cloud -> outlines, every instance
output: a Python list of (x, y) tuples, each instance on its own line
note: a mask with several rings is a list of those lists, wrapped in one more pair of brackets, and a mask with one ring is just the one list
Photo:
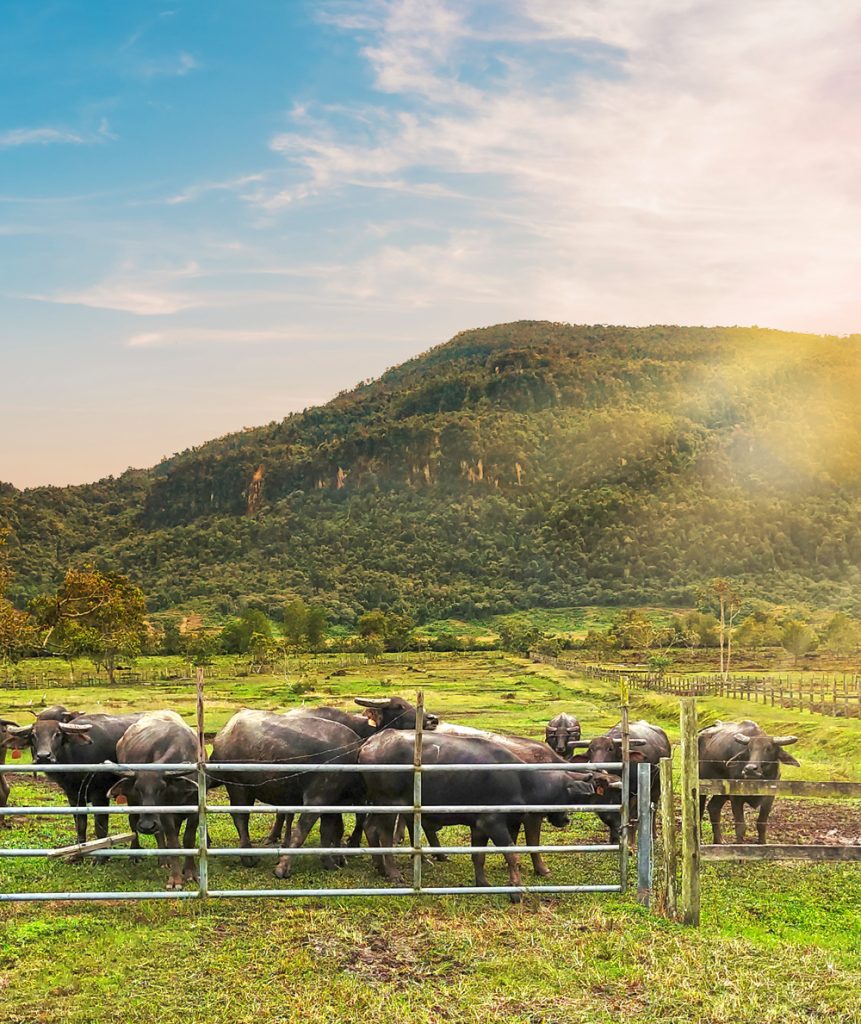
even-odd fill
[(177, 282), (192, 279), (200, 275), (200, 268), (196, 262), (192, 261), (180, 267), (164, 270), (142, 272), (136, 267), (126, 265), (117, 273), (90, 287), (75, 291), (63, 291), (52, 294), (33, 294), (26, 297), (36, 300), (60, 304), (79, 305), (94, 308), (120, 311), (143, 316), (165, 315), (172, 314), (207, 304), (206, 297), (177, 288)]
[(299, 328), (260, 330), (248, 330), (240, 328), (174, 328), (156, 331), (137, 333), (127, 339), (126, 346), (132, 348), (143, 348), (219, 344), (253, 344), (292, 341), (309, 341), (315, 338), (314, 332)]
[(39, 128), (23, 128), (9, 130), (0, 134), (0, 148), (10, 148), (35, 145), (68, 144), (80, 145), (85, 143), (87, 139), (79, 133), (51, 127), (41, 127)]
[(262, 173), (253, 173), (218, 182), (207, 182), (190, 186), (181, 192), (169, 197), (165, 202), (169, 205), (176, 205), (196, 200), (205, 194), (216, 191), (238, 192), (242, 198), (252, 198), (250, 194), (242, 195), (247, 186), (265, 180), (266, 175)]
[(198, 70), (201, 66), (197, 58), (187, 51), (180, 51), (178, 54), (144, 61), (133, 68), (133, 73), (145, 78), (166, 77), (184, 77), (194, 70)]
[[(415, 196), (423, 203), (464, 195), (463, 215), (485, 237), (487, 249), (475, 253), (476, 269), (505, 289), (515, 280), (527, 306), (555, 317), (630, 320), (754, 321), (809, 328), (857, 327), (861, 306), (852, 296), (861, 267), (861, 84), (856, 57), (861, 38), (861, 14), (856, 5), (834, 0), (812, 7), (803, 0), (728, 1), (666, 0), (659, 4), (630, 4), (629, 0), (533, 0), (529, 3), (461, 4), (365, 1), (325, 7), (325, 20), (356, 35), (379, 92), (391, 97), (336, 112), (307, 106), (295, 111), (293, 127), (272, 137), (271, 148), (285, 160), (285, 180), (262, 186), (251, 200), (273, 213), (313, 197), (318, 204), (360, 188)], [(440, 217), (454, 232), (461, 226), (449, 211)]]

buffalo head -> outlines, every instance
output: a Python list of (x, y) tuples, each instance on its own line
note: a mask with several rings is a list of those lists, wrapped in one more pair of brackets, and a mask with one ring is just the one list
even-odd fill
[[(416, 728), (417, 710), (413, 704), (398, 696), (387, 698), (369, 698), (359, 697), (353, 699), (357, 705), (369, 709), (377, 726), (379, 729), (392, 728), (408, 730)], [(438, 716), (425, 712), (423, 719), (423, 730), (435, 729), (439, 721)]]

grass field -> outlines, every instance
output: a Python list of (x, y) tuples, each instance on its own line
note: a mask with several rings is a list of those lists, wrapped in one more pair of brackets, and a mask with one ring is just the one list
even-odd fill
[[(718, 864), (703, 869), (703, 927), (696, 932), (648, 914), (629, 896), (528, 897), (517, 907), (504, 897), (394, 898), (135, 904), (8, 904), (0, 908), (0, 1022), (234, 1022), (319, 1021), (511, 1022), (523, 1024), (615, 1021), (786, 1024), (815, 1021), (861, 1022), (861, 870), (858, 866)], [(207, 729), (216, 729), (241, 705), (285, 710), (300, 703), (347, 702), (354, 695), (425, 692), (428, 708), (451, 720), (540, 736), (547, 719), (560, 709), (576, 710), (588, 737), (616, 722), (619, 698), (610, 685), (493, 652), (483, 654), (400, 657), (344, 667), (343, 659), (324, 658), (305, 661), (301, 676), (208, 680)], [(702, 724), (718, 718), (754, 717), (772, 731), (797, 733), (800, 769), (787, 769), (784, 777), (861, 780), (861, 723), (710, 698), (700, 701)], [(102, 888), (161, 888), (166, 871), (154, 862), (69, 865), (7, 858), (1, 861), (2, 891)], [(172, 707), (192, 719), (193, 686), (180, 681), (128, 689), (51, 689), (46, 699), (86, 710)], [(249, 869), (227, 861), (213, 864), (212, 886), (235, 887), (379, 884), (363, 856), (336, 874), (324, 872), (311, 857), (298, 860), (293, 879), (279, 884), (269, 864)], [(827, 828), (861, 836), (861, 812), (856, 805), (783, 801), (774, 808), (773, 840), (809, 840)], [(72, 821), (42, 817), (0, 832), (0, 843), (7, 846), (59, 845), (72, 839)], [(554, 881), (612, 881), (610, 857), (550, 858)], [(677, 702), (673, 697), (634, 692), (631, 715), (658, 722), (677, 736)], [(436, 883), (464, 884), (472, 878), (468, 857), (426, 869)], [(13, 801), (62, 802), (57, 790), (28, 778), (13, 787)], [(563, 832), (545, 829), (545, 841), (605, 837), (599, 822), (589, 816)], [(12, 717), (25, 711), (33, 692), (0, 690), (0, 714)], [(234, 845), (233, 825), (226, 819), (213, 826), (214, 843)], [(505, 881), (502, 857), (490, 857), (489, 878)], [(256, 816), (258, 836), (269, 826), (265, 816)], [(451, 829), (452, 842), (466, 837)], [(308, 692), (293, 692), (298, 680)]]

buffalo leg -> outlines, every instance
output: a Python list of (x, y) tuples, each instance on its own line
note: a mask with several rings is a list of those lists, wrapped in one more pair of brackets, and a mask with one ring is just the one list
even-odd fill
[(264, 846), (280, 846), (282, 843), (282, 834), (284, 834), (284, 844), (289, 844), (292, 829), (293, 815), (285, 814), (277, 814), (273, 824), (264, 842)]
[(708, 802), (708, 813), (712, 830), (714, 844), (722, 844), (722, 839), (720, 820), (721, 812), (728, 798), (721, 796), (713, 796)]
[(351, 847), (356, 848), (360, 846), (362, 833), (364, 828), (366, 816), (363, 814), (356, 814), (354, 827), (347, 841), (347, 845)]
[[(486, 854), (482, 853), (472, 853), (471, 858), (473, 863), (475, 882), (476, 886), (484, 887), (489, 886), (485, 871)], [(486, 847), (489, 841), (489, 836), (476, 826), (471, 826), (470, 831), (471, 841), (471, 845), (477, 847)]]
[[(199, 819), (199, 815), (192, 814), (187, 817), (183, 837), (183, 846), (187, 849), (192, 849), (196, 847), (197, 841), (197, 834)], [(198, 876), (195, 858), (190, 855), (185, 858), (183, 873), (183, 881), (198, 881)]]
[[(530, 846), (541, 846), (541, 839), (542, 817), (537, 814), (526, 814), (524, 821), (524, 827), (526, 844)], [(530, 855), (535, 875), (545, 877), (551, 873), (540, 852), (532, 852)], [(517, 840), (515, 832), (514, 840), (515, 844)]]
[[(176, 849), (179, 845), (179, 833), (175, 816), (171, 814), (161, 815), (162, 828), (160, 833), (163, 837), (164, 846), (169, 849)], [(172, 890), (179, 890), (183, 888), (182, 862), (180, 857), (172, 855), (166, 858), (169, 866), (169, 875), (165, 889)]]
[[(333, 814), (322, 816), (320, 829), (321, 847), (340, 848), (343, 836), (344, 828), (342, 815)], [(322, 866), (327, 870), (334, 870), (345, 865), (346, 859), (341, 855), (326, 855), (321, 858)]]
[[(495, 846), (504, 846), (513, 845), (511, 835), (504, 819), (496, 818), (479, 818), (478, 827), (489, 836)], [(509, 885), (514, 886), (520, 886), (522, 882), (519, 857), (514, 851), (504, 852), (509, 876)], [(511, 893), (511, 902), (520, 902), (520, 893)]]
[(767, 824), (774, 800), (774, 797), (762, 797), (760, 803), (756, 826), (757, 828), (757, 840), (759, 844), (766, 844)]
[[(439, 848), (441, 844), (439, 838), (439, 827), (424, 825), (423, 829), (427, 838), (429, 845), (434, 848)], [(448, 860), (448, 855), (437, 852), (432, 852), (432, 858), (439, 862), (444, 862)]]
[(733, 815), (736, 838), (736, 842), (740, 844), (744, 842), (746, 828), (744, 814), (745, 799), (742, 797), (732, 797), (730, 801)]
[[(295, 832), (292, 836), (289, 845), (292, 850), (301, 847), (320, 815), (312, 809), (300, 813), (298, 824)], [(292, 871), (292, 855), (284, 855), (279, 860), (274, 871), (277, 878), (286, 878)]]
[[(130, 844), (131, 849), (137, 850), (141, 848), (138, 831), (138, 825), (139, 815), (128, 815), (129, 826), (133, 834)], [(136, 857), (131, 857), (130, 862), (134, 864), (139, 864), (142, 858)]]
[[(94, 814), (95, 832), (95, 839), (103, 839), (108, 835), (109, 827), (109, 816), (105, 814)], [(107, 806), (109, 802), (105, 791), (103, 790), (91, 794), (91, 803), (95, 806)]]
[[(369, 838), (373, 845), (385, 848), (391, 848), (395, 846), (394, 839), (397, 815), (387, 814), (380, 814), (373, 817)], [(391, 882), (398, 884), (403, 884), (404, 878), (398, 867), (392, 854), (380, 854), (378, 863), (378, 870)], [(370, 839), (371, 833), (374, 838)]]
[[(249, 826), (250, 814), (246, 812), (230, 812), (237, 831), (240, 847), (247, 848), (252, 846), (249, 833)], [(227, 786), (228, 796), (231, 805), (254, 805), (255, 798), (251, 790), (243, 786)], [(244, 866), (249, 867), (258, 864), (258, 859), (253, 857), (241, 856), (240, 863)]]

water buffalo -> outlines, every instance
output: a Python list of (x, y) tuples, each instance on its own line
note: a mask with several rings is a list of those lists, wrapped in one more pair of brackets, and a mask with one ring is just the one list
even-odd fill
[[(17, 723), (11, 720), (0, 718), (0, 765), (4, 764), (6, 760), (7, 750), (7, 727), (11, 726), (17, 728)], [(4, 774), (0, 771), (0, 807), (6, 807), (8, 804), (8, 799), (10, 791), (9, 782)], [(0, 815), (0, 825), (5, 824), (5, 819)]]
[[(701, 779), (754, 780), (777, 780), (780, 775), (780, 763), (799, 766), (799, 762), (782, 748), (798, 741), (796, 736), (769, 736), (753, 721), (746, 720), (736, 723), (719, 721), (714, 725), (702, 730), (698, 735), (699, 770)], [(745, 835), (744, 805), (748, 804), (759, 811), (757, 821), (757, 842), (763, 845), (766, 841), (767, 823), (774, 800), (774, 796), (732, 796), (714, 795), (708, 802), (708, 812), (715, 844), (721, 844), (720, 816), (722, 808), (728, 800), (731, 804), (737, 843), (743, 843)], [(700, 797), (700, 813), (702, 817), (706, 802), (706, 797)]]
[[(422, 802), (426, 805), (457, 805), (566, 804), (579, 803), (594, 796), (594, 788), (588, 775), (573, 776), (569, 771), (522, 772), (510, 771), (500, 772), (488, 767), (471, 772), (450, 771), (430, 772), (423, 775)], [(423, 764), (523, 764), (515, 753), (498, 743), (479, 736), (460, 736), (434, 733), (423, 745)], [(513, 845), (508, 812), (466, 811), (422, 815), (422, 823), (431, 829), (462, 824), (470, 826), (472, 845), (485, 847), (490, 840), (497, 846)], [(358, 755), (359, 765), (393, 764), (412, 766), (414, 751), (414, 733), (398, 731), (385, 731), (373, 737), (363, 745)], [(366, 782), (369, 805), (411, 805), (413, 797), (413, 772), (409, 768), (403, 772), (369, 773)], [(392, 847), (397, 814), (373, 813), (370, 806), (369, 837), (373, 846)], [(378, 870), (394, 883), (402, 883), (402, 876), (390, 854), (375, 856)], [(508, 867), (510, 884), (519, 886), (522, 881), (517, 853), (509, 852), (504, 854)], [(485, 854), (472, 854), (476, 886), (489, 885), (484, 870)]]
[[(174, 711), (156, 711), (142, 714), (127, 730), (117, 744), (117, 759), (122, 764), (176, 764), (196, 762), (198, 754), (197, 735)], [(111, 786), (107, 796), (115, 799), (122, 797), (132, 804), (144, 807), (198, 805), (196, 774), (185, 769), (174, 771), (123, 771), (120, 779)], [(139, 834), (155, 835), (160, 847), (179, 848), (179, 835), (184, 821), (183, 846), (189, 850), (195, 847), (199, 815), (196, 810), (171, 813), (145, 811), (129, 815), (130, 825), (135, 834), (132, 847), (139, 848)], [(194, 856), (188, 855), (182, 867), (181, 858), (174, 856), (169, 857), (170, 871), (166, 887), (170, 890), (183, 889), (184, 882), (197, 880)]]
[[(330, 706), (296, 708), (286, 713), (284, 718), (298, 718), (307, 717), (322, 718), (350, 728), (362, 740), (368, 739), (378, 731), (386, 728), (415, 729), (417, 708), (403, 698), (397, 696), (389, 698), (356, 698), (354, 702), (369, 709), (365, 714), (352, 713)], [(276, 846), (282, 843), (289, 844), (291, 835), (293, 816), (278, 814), (264, 844)], [(364, 815), (356, 815), (355, 827), (348, 840), (348, 845), (354, 847), (359, 845), (363, 829)], [(430, 730), (436, 728), (438, 721), (437, 716), (425, 712), (423, 718), (423, 729)]]
[(545, 742), (556, 754), (563, 758), (572, 754), (576, 743), (581, 737), (581, 728), (579, 720), (573, 715), (568, 713), (560, 713), (549, 722), (545, 730)]
[[(246, 709), (233, 716), (215, 738), (209, 772), (211, 786), (226, 784), (231, 804), (251, 806), (256, 800), (277, 804), (303, 804), (309, 809), (299, 816), (298, 826), (288, 844), (292, 849), (301, 846), (319, 816), (313, 807), (341, 803), (358, 804), (364, 802), (364, 788), (357, 772), (304, 772), (288, 773), (268, 771), (218, 772), (218, 763), (282, 763), (355, 764), (361, 740), (353, 729), (334, 721), (308, 714), (300, 716)], [(321, 842), (328, 847), (338, 847), (344, 834), (341, 814), (326, 814), (321, 819)], [(251, 846), (248, 828), (249, 813), (235, 811), (232, 815), (242, 848)], [(283, 878), (290, 874), (292, 857), (284, 855), (275, 868), (276, 877)], [(339, 862), (327, 855), (322, 861), (325, 868), (337, 868)], [(244, 857), (242, 863), (249, 867), (255, 861)]]
[[(94, 764), (117, 760), (117, 744), (126, 731), (141, 715), (77, 714), (58, 706), (41, 713), (32, 724), (25, 726), (7, 726), (5, 744), (20, 749), (29, 747), (34, 765), (64, 764)], [(51, 773), (51, 777), (62, 789), (70, 806), (106, 806), (109, 802), (107, 793), (119, 776), (104, 772), (92, 773), (82, 772)], [(87, 837), (87, 814), (74, 815), (78, 843), (84, 843)], [(108, 833), (108, 815), (95, 814), (95, 838), (104, 838)]]
[[(629, 819), (632, 823), (637, 813), (638, 765), (644, 762), (651, 765), (651, 798), (653, 820), (653, 835), (655, 810), (660, 794), (660, 780), (658, 767), (660, 759), (671, 756), (670, 743), (664, 730), (643, 720), (629, 724), (630, 749), (629, 754)], [(592, 739), (585, 753), (569, 758), (573, 762), (602, 764), (622, 761), (622, 731), (620, 722), (602, 735)], [(605, 812), (598, 812), (599, 817), (609, 829), (611, 843), (619, 842), (619, 816)], [(633, 839), (633, 823), (629, 828)]]
[[(510, 751), (523, 763), (566, 763), (544, 743), (528, 738), (482, 730), (466, 726), (443, 722), (438, 725), (435, 734), (455, 735), (466, 738), (477, 737), (496, 742)], [(545, 817), (555, 827), (566, 827), (571, 817), (565, 812), (553, 812), (545, 815), (539, 813), (520, 815), (509, 815), (508, 824), (516, 843), (521, 827), (524, 828), (527, 845), (534, 846), (541, 845), (541, 825)], [(534, 852), (530, 855), (535, 875), (546, 876), (551, 873), (540, 853)], [(436, 833), (425, 828), (431, 846), (439, 845)], [(440, 860), (444, 855), (436, 855)]]

